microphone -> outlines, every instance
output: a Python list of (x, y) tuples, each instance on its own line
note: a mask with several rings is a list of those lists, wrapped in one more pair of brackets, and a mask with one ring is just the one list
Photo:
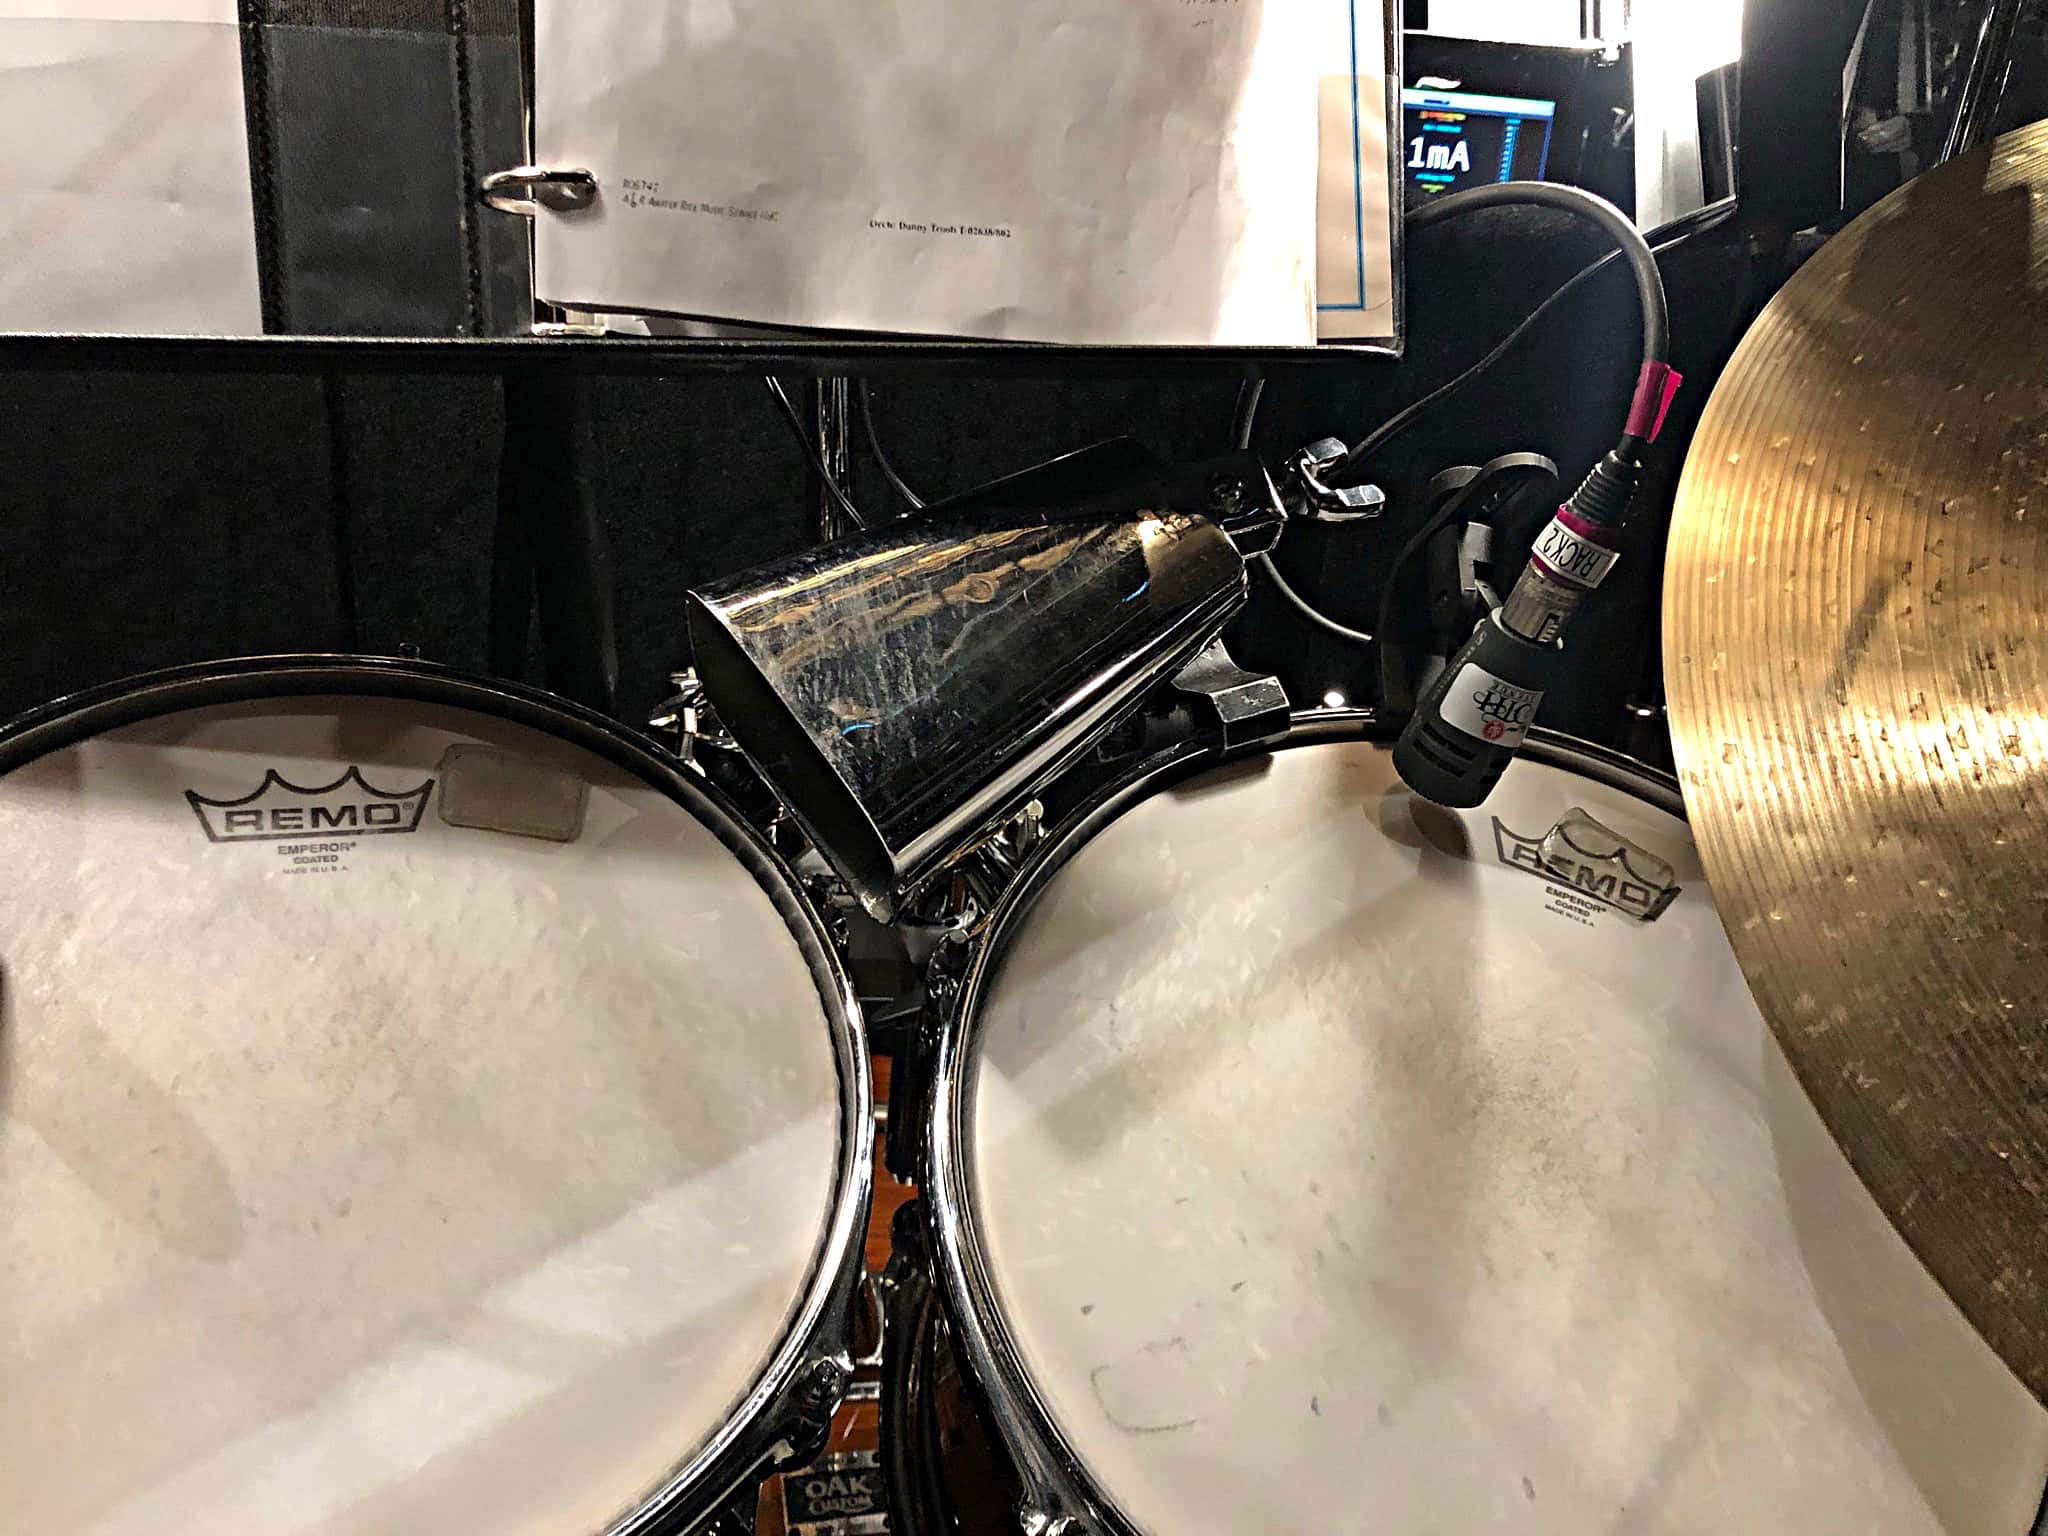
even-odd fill
[(1484, 621), (1426, 692), (1397, 743), (1393, 759), (1401, 777), (1418, 793), (1449, 808), (1467, 809), (1484, 802), (1528, 732), (1545, 692), (1560, 670), (1564, 627), (1581, 600), (1600, 583), (1618, 558), (1614, 540), (1634, 492), (1643, 450), (1658, 436), (1681, 379), (1669, 363), (1669, 314), (1655, 253), (1631, 220), (1600, 198), (1558, 185), (1507, 183), (1474, 188), (1433, 201), (1411, 217), (1411, 226), (1448, 217), (1457, 211), (1524, 202), (1547, 206), (1600, 226), (1615, 243), (1635, 278), (1643, 329), (1641, 365), (1620, 441), (1595, 468), (1546, 529), (1509, 598)]
[(1564, 628), (1581, 601), (1601, 583), (1619, 559), (1616, 539), (1639, 475), (1633, 457), (1610, 451), (1537, 538), (1528, 563), (1506, 601), (1480, 621), (1472, 635), (1422, 694), (1396, 745), (1392, 760), (1402, 780), (1418, 794), (1446, 808), (1467, 809), (1483, 804), (1520, 747), (1562, 665)]
[(1445, 807), (1470, 808), (1483, 803), (1522, 743), (1551, 681), (1552, 667), (1562, 648), (1536, 644), (1506, 628), (1499, 608), (1482, 620), (1470, 638), (1421, 697), (1394, 750), (1394, 765), (1402, 780), (1420, 796)]

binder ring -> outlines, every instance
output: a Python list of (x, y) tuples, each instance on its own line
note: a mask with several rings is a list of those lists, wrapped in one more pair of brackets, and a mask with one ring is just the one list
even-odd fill
[(534, 218), (543, 209), (564, 214), (589, 208), (598, 198), (598, 179), (587, 169), (554, 169), (527, 164), (487, 175), (480, 184), (483, 201), (492, 209)]

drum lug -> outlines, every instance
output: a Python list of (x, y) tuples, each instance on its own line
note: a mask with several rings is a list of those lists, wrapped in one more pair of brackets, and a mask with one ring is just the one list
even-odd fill
[(864, 1268), (859, 1266), (856, 1252), (856, 1265), (840, 1277), (826, 1306), (808, 1357), (791, 1374), (761, 1422), (775, 1427), (767, 1460), (773, 1467), (806, 1462), (823, 1450), (830, 1437), (833, 1421), (854, 1380), (855, 1316)]
[(762, 1472), (807, 1463), (821, 1453), (829, 1442), (833, 1421), (854, 1377), (850, 1351), (816, 1358), (794, 1376), (779, 1401), (779, 1411), (770, 1412), (768, 1422), (778, 1425), (759, 1465)]
[(926, 1020), (923, 1032), (925, 1046), (935, 1045), (940, 1031), (958, 993), (974, 949), (974, 934), (962, 928), (945, 934), (930, 956), (926, 968)]
[(1221, 729), (1224, 749), (1233, 750), (1276, 741), (1286, 735), (1291, 723), (1291, 707), (1282, 685), (1272, 675), (1250, 672), (1237, 665), (1220, 638), (1211, 642), (1172, 681), (1173, 690), (1190, 700), (1213, 727)]
[[(986, 843), (956, 860), (910, 897), (899, 910), (895, 923), (914, 964), (927, 966), (948, 945), (973, 938), (1008, 879), (1009, 864), (992, 853), (1006, 834), (1000, 833)], [(1038, 808), (1035, 800), (1019, 818), (1020, 822)]]
[(850, 898), (843, 883), (831, 875), (813, 874), (803, 881), (805, 891), (826, 928), (835, 948), (843, 955), (848, 952), (851, 940), (851, 928), (847, 907)]
[(1062, 1512), (1055, 1497), (1042, 1487), (1029, 1486), (1036, 1480), (1026, 1473), (1027, 1485), (1018, 1502), (1016, 1512), (1020, 1528), (1025, 1536), (1081, 1536), (1085, 1526), (1075, 1516)]
[(852, 1380), (853, 1371), (849, 1361), (836, 1355), (817, 1360), (799, 1379), (793, 1391), (793, 1403), (804, 1424), (829, 1430), (832, 1419)]

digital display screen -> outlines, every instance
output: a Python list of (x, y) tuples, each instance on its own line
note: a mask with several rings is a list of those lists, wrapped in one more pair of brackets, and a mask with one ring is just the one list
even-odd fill
[(1427, 197), (1486, 183), (1541, 179), (1546, 169), (1557, 104), (1546, 100), (1410, 87), (1403, 91), (1406, 177), (1412, 194)]

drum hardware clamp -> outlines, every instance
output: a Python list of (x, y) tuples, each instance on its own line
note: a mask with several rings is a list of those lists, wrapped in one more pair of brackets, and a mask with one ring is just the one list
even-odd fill
[[(1043, 834), (1044, 806), (1039, 800), (1033, 799), (976, 850), (1004, 881), (1014, 876), (1022, 861), (1038, 843)], [(975, 884), (970, 873), (969, 884)]]
[(937, 946), (972, 938), (1042, 836), (1045, 811), (1042, 802), (1034, 798), (975, 845), (935, 873), (899, 912), (896, 924), (910, 942), (912, 956), (922, 964)]
[[(980, 887), (991, 882), (969, 878), (969, 867), (984, 859), (984, 849), (963, 856), (900, 908), (894, 922), (912, 962), (921, 971), (928, 970), (934, 955), (944, 951), (948, 945), (965, 944), (978, 932), (991, 902)], [(1000, 867), (987, 860), (986, 867), (1000, 874)]]
[(1349, 451), (1345, 442), (1331, 436), (1313, 442), (1297, 453), (1287, 467), (1285, 504), (1290, 516), (1324, 523), (1345, 523), (1380, 517), (1387, 498), (1380, 487), (1368, 484), (1343, 487), (1329, 486), (1323, 478), (1345, 460)]
[(648, 728), (674, 740), (674, 752), (683, 765), (701, 773), (704, 769), (697, 752), (699, 744), (727, 752), (738, 751), (738, 743), (719, 720), (693, 667), (672, 673), (669, 680), (675, 692), (649, 716)]
[(1172, 679), (1172, 691), (1197, 705), (1198, 712), (1209, 717), (1207, 723), (1221, 731), (1223, 748), (1230, 750), (1276, 741), (1286, 734), (1291, 724), (1291, 706), (1281, 683), (1273, 675), (1249, 671), (1238, 665), (1219, 636), (1210, 642)]

